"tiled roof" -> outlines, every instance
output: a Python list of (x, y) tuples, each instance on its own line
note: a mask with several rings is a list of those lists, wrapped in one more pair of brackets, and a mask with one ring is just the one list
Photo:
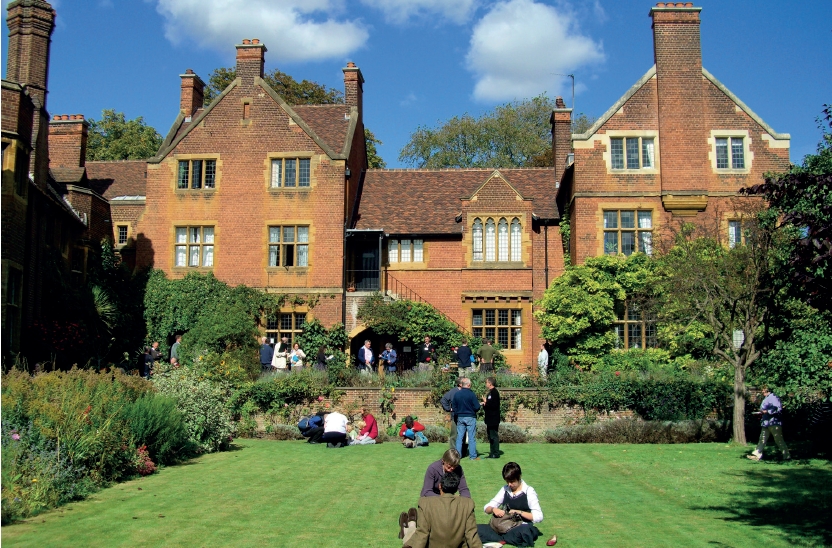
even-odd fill
[(334, 150), (338, 152), (343, 151), (350, 122), (350, 107), (343, 104), (335, 105), (300, 105), (291, 107), (309, 126), (321, 138)]
[[(461, 200), (472, 196), (483, 183), (494, 173), (495, 168), (481, 169), (405, 170), (368, 170), (365, 175), (355, 229), (384, 229), (387, 233), (402, 234), (459, 234), (463, 226), (454, 219), (462, 210)], [(533, 213), (542, 218), (557, 218), (555, 178), (552, 168), (496, 169), (525, 199), (531, 199)]]
[(146, 196), (146, 182), (147, 160), (127, 160), (125, 161), (98, 161), (86, 162), (87, 177), (91, 189), (109, 200), (119, 196)]

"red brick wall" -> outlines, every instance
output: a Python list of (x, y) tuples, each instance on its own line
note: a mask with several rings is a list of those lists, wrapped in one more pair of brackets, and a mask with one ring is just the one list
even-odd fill
[[(580, 423), (586, 418), (582, 408), (566, 406), (550, 409), (545, 409), (540, 412), (520, 407), (515, 414), (504, 418), (503, 422), (513, 424), (533, 434), (539, 434), (548, 429)], [(417, 416), (419, 421), (426, 425), (442, 426), (447, 427), (446, 414), (438, 405), (426, 405), (425, 400), (430, 395), (430, 390), (419, 388), (397, 388), (395, 392), (396, 399), (392, 421), (398, 422), (408, 415)], [(380, 389), (374, 388), (348, 388), (337, 388), (345, 394), (335, 407), (343, 411), (345, 407), (358, 407), (368, 403), (381, 428), (387, 427), (379, 409)], [(534, 393), (537, 389), (520, 389), (500, 388), (500, 395), (503, 400), (508, 400), (522, 394)], [(608, 420), (634, 416), (630, 410), (598, 415), (598, 420)], [(331, 399), (324, 402), (333, 405)]]
[(67, 119), (62, 119), (61, 115), (55, 115), (49, 126), (49, 149), (50, 167), (83, 167), (85, 163), (85, 158), (88, 130), (88, 123), (84, 121), (83, 115), (64, 115)]

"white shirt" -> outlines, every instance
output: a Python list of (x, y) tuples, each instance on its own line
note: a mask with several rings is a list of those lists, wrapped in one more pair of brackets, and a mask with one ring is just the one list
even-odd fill
[(520, 491), (516, 494), (512, 493), (511, 489), (507, 485), (503, 486), (491, 501), (485, 505), (484, 509), (488, 507), (496, 508), (503, 504), (505, 496), (515, 498), (522, 493), (526, 493), (528, 502), (533, 518), (533, 523), (539, 523), (543, 521), (543, 515), (536, 492), (534, 489), (521, 480), (521, 484)]
[(540, 352), (538, 356), (538, 365), (541, 372), (545, 372), (548, 365), (549, 359), (548, 353), (544, 347)]
[(347, 417), (342, 414), (335, 412), (331, 412), (325, 417), (324, 424), (324, 433), (333, 432), (337, 432), (342, 434), (346, 434), (346, 426), (348, 422)]

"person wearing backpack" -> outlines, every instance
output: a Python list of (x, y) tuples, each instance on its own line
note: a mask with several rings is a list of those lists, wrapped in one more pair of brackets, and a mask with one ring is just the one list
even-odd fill
[(318, 413), (302, 418), (297, 425), (302, 436), (306, 437), (308, 443), (319, 443), (319, 439), (323, 434), (323, 422), (324, 412), (318, 412)]

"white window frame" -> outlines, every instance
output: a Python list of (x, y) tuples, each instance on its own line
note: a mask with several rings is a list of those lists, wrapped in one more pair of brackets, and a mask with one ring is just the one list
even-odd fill
[[(659, 172), (659, 137), (657, 131), (649, 130), (637, 130), (633, 131), (609, 131), (605, 134), (601, 134), (599, 138), (606, 147), (603, 157), (608, 173), (613, 174), (629, 173), (650, 174), (655, 174)], [(637, 159), (638, 167), (628, 167), (628, 161), (627, 146), (628, 140), (638, 143), (638, 154)], [(620, 167), (613, 167), (613, 142), (621, 139), (621, 162)]]
[[(291, 156), (289, 157), (271, 157), (269, 163), (269, 188), (274, 189), (288, 189), (293, 190), (310, 188), (312, 181), (312, 162), (310, 156)], [(293, 165), (292, 169), (288, 168)], [(287, 180), (291, 177), (291, 181)]]
[[(309, 266), (310, 229), (309, 225), (268, 225), (267, 268), (305, 268)], [(289, 230), (291, 230), (291, 240), (290, 235)], [(291, 260), (288, 259), (291, 254)]]
[(215, 227), (210, 225), (191, 225), (187, 226), (174, 226), (174, 260), (173, 264), (175, 268), (213, 268), (216, 244)]
[(399, 264), (424, 263), (424, 239), (390, 239), (388, 242), (388, 264)]

